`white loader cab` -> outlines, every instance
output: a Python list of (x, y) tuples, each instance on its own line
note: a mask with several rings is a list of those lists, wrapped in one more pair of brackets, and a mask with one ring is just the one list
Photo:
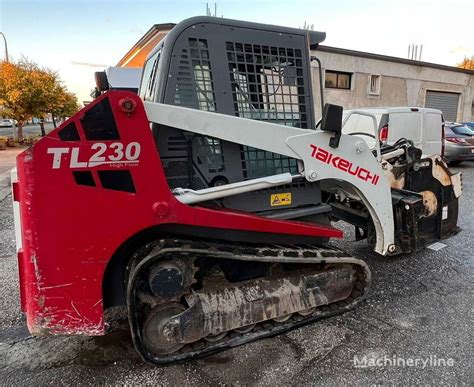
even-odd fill
[(441, 111), (436, 109), (412, 107), (395, 107), (391, 108), (362, 108), (344, 111), (342, 133), (358, 136), (362, 138), (366, 141), (370, 148), (376, 148), (376, 138), (384, 145), (392, 145), (401, 138), (403, 138), (413, 141), (414, 145), (422, 150), (423, 156), (429, 156), (442, 153), (443, 131), (444, 120)]

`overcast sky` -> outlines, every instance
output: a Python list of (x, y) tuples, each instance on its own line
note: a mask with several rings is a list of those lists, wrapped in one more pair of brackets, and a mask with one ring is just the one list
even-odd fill
[[(154, 24), (171, 22), (176, 23), (188, 17), (205, 14), (207, 1), (129, 0), (69, 0), (59, 1), (37, 0), (0, 0), (0, 30), (7, 38), (10, 58), (17, 59), (24, 56), (44, 66), (57, 70), (69, 89), (77, 94), (80, 101), (89, 100), (89, 94), (94, 85), (93, 73), (103, 68), (77, 64), (115, 65), (134, 43)], [(429, 1), (425, 0), (323, 0), (302, 1), (288, 0), (251, 0), (227, 1), (219, 0), (218, 5), (218, 15), (230, 18), (295, 27), (302, 27), (305, 22), (314, 25), (314, 30), (325, 31), (327, 35), (325, 45), (407, 58), (408, 44), (423, 44), (423, 61), (453, 66), (467, 56), (474, 55), (474, 0)], [(3, 43), (0, 39), (0, 55), (3, 55)]]

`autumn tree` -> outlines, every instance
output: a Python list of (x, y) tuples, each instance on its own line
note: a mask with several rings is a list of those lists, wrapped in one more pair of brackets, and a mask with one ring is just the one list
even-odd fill
[(36, 97), (38, 100), (38, 105), (36, 117), (41, 118), (40, 123), (41, 135), (45, 136), (46, 134), (44, 126), (44, 120), (47, 114), (55, 107), (58, 102), (58, 94), (61, 92), (62, 88), (57, 74), (47, 69), (40, 69), (36, 67), (32, 69), (34, 81), (36, 82), (34, 87), (39, 91)]
[[(77, 100), (74, 95), (68, 92), (61, 82), (57, 74), (49, 69), (42, 68), (33, 62), (24, 59), (17, 62), (0, 62), (0, 103), (5, 113), (18, 121), (18, 140), (22, 142), (23, 136), (23, 126), (25, 122), (33, 117), (45, 118), (46, 115), (50, 113), (59, 117), (63, 117), (74, 114), (78, 110)], [(45, 133), (43, 124), (41, 124), (42, 135), (46, 134)]]
[(463, 61), (457, 64), (457, 67), (465, 69), (474, 70), (474, 56), (469, 57), (471, 58), (465, 57), (463, 60)]
[(33, 72), (26, 63), (1, 62), (0, 67), (0, 102), (5, 112), (18, 121), (18, 139), (22, 140), (23, 136), (22, 129), (25, 121), (34, 115), (38, 113), (38, 106), (36, 98), (38, 91), (34, 89), (36, 82), (33, 81), (34, 76)]
[(79, 105), (76, 96), (63, 88), (59, 88), (57, 96), (54, 104), (49, 112), (52, 116), (54, 127), (56, 128), (56, 118), (63, 120), (75, 114), (79, 109)]

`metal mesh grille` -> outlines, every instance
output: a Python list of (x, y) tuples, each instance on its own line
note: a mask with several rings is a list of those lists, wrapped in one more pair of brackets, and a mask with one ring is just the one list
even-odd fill
[[(189, 49), (182, 49), (176, 85), (174, 103), (178, 105), (212, 112), (216, 112), (216, 106), (210, 59), (209, 55), (207, 39), (188, 38)], [(209, 173), (225, 172), (224, 157), (220, 140), (199, 135), (195, 135), (194, 142), (197, 146), (196, 151), (199, 164), (209, 165)]]
[(233, 42), (226, 42), (228, 64), (233, 93), (235, 115), (242, 117), (273, 122), (294, 127), (307, 128), (306, 102), (302, 56), (301, 50), (297, 49), (248, 44)]
[(222, 145), (219, 139), (209, 137), (201, 136), (195, 136), (194, 142), (196, 153), (197, 160), (198, 164), (203, 164), (208, 165), (209, 172), (212, 173), (225, 172), (226, 170), (224, 160)]
[(196, 96), (194, 83), (191, 70), (191, 62), (188, 49), (182, 49), (178, 69), (177, 76), (174, 99), (174, 104), (192, 108), (197, 108), (197, 100)]
[(171, 189), (178, 187), (197, 189), (201, 189), (206, 188), (201, 179), (196, 176), (196, 173), (193, 169), (191, 180), (189, 177), (189, 164), (187, 160), (182, 160), (180, 161), (170, 161), (164, 164), (164, 170), (168, 180), (168, 183)]
[(189, 49), (182, 49), (179, 65), (174, 100), (175, 104), (187, 107), (214, 112), (216, 108), (213, 82), (208, 48), (206, 39), (202, 39), (188, 38)]
[(190, 52), (194, 74), (195, 84), (197, 93), (198, 109), (215, 112), (216, 110), (214, 90), (211, 71), (211, 66), (209, 57), (209, 53), (207, 45), (207, 40), (190, 38), (189, 40)]
[(271, 171), (271, 174), (278, 174), (287, 172), (296, 173), (297, 171), (297, 161), (291, 158), (270, 152), (246, 146), (243, 146), (241, 150), (242, 160), (243, 158), (242, 166), (245, 178), (251, 178), (259, 176), (267, 176)]
[[(303, 71), (302, 52), (298, 49), (239, 43), (240, 42), (226, 42), (227, 56), (230, 79), (232, 86), (234, 106), (234, 114), (241, 117), (271, 122), (295, 127), (308, 128), (306, 109), (306, 101)], [(241, 146), (242, 165), (245, 178), (253, 178), (273, 174), (288, 172), (297, 173), (297, 161), (287, 157), (246, 146)]]

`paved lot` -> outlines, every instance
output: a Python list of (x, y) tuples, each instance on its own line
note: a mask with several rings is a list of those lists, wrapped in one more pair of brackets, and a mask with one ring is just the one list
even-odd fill
[(23, 151), (23, 148), (8, 148), (5, 150), (1, 150), (0, 153), (0, 201), (4, 198), (9, 194), (10, 190), (10, 175), (9, 171), (16, 165), (16, 157), (19, 153)]
[[(15, 258), (10, 196), (0, 202), (0, 279), (3, 288), (0, 300), (0, 378), (1, 384), (78, 384), (117, 383), (178, 385), (185, 384), (257, 384), (261, 385), (342, 384), (386, 384), (390, 383), (411, 384), (470, 384), (473, 379), (471, 368), (472, 357), (473, 287), (473, 249), (474, 222), (472, 211), (474, 184), (474, 164), (464, 163), (458, 169), (464, 173), (464, 195), (461, 202), (460, 221), (463, 231), (446, 242), (448, 246), (438, 252), (429, 250), (407, 256), (392, 258), (380, 257), (369, 251), (364, 243), (347, 241), (338, 244), (356, 256), (367, 261), (373, 273), (374, 283), (368, 300), (356, 310), (335, 318), (322, 321), (275, 338), (266, 339), (203, 359), (169, 367), (157, 367), (142, 363), (133, 350), (127, 331), (119, 329), (107, 336), (98, 338), (62, 337), (30, 338), (25, 331), (23, 317), (19, 311), (17, 270)], [(453, 359), (454, 366), (398, 367), (393, 366), (354, 368), (353, 357), (394, 358)], [(348, 238), (353, 237), (352, 231), (347, 230)]]
[(8, 174), (9, 170), (15, 166), (16, 164), (16, 156), (25, 149), (21, 148), (8, 148), (5, 150), (1, 150), (0, 153), (0, 179), (4, 178)]

